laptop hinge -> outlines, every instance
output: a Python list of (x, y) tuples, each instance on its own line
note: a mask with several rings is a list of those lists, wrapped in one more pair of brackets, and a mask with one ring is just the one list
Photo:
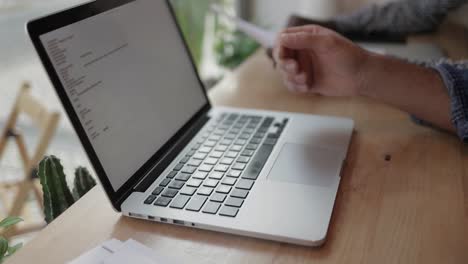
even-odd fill
[(187, 131), (173, 146), (162, 159), (159, 160), (155, 165), (143, 179), (136, 184), (133, 191), (141, 192), (145, 192), (154, 182), (169, 165), (191, 141), (209, 120), (209, 116), (207, 114), (203, 114), (193, 125)]

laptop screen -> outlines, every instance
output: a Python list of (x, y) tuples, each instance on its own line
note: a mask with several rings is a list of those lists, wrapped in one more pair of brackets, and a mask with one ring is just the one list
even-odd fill
[(117, 190), (200, 110), (208, 102), (190, 60), (168, 6), (164, 0), (136, 0), (78, 22), (40, 36), (41, 41), (65, 90), (108, 177), (113, 189)]

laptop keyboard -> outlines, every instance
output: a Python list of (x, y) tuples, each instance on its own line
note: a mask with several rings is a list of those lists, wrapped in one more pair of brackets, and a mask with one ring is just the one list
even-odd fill
[[(158, 186), (153, 191), (143, 203), (162, 207), (166, 207), (228, 217), (235, 217), (246, 200), (258, 177), (287, 123), (288, 119), (275, 123), (273, 117), (232, 114), (222, 114), (215, 123), (209, 126), (202, 135), (197, 138), (194, 145), (188, 150), (186, 154)], [(267, 133), (273, 125), (277, 128), (275, 133)]]

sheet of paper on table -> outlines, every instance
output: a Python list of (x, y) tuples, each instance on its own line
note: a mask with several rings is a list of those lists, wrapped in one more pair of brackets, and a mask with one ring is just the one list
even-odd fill
[(125, 264), (129, 263), (150, 264), (174, 264), (179, 263), (174, 260), (160, 254), (138, 242), (130, 239), (124, 242), (114, 239), (107, 241), (83, 254), (79, 257), (67, 263), (70, 264)]

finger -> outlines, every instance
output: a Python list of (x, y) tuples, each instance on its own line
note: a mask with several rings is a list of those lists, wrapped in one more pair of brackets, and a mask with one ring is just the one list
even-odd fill
[(296, 85), (296, 91), (300, 92), (301, 93), (306, 93), (310, 90), (309, 89), (307, 85)]
[(294, 60), (284, 60), (286, 61), (281, 61), (280, 66), (282, 70), (290, 74), (294, 74), (293, 75), (297, 74), (299, 67), (296, 61)]
[(296, 57), (296, 51), (283, 46), (280, 44), (278, 48), (278, 57), (280, 60), (283, 59), (295, 59)]
[(304, 73), (300, 73), (300, 74), (293, 76), (294, 83), (296, 83), (298, 85), (307, 85), (307, 75)]
[(281, 35), (280, 44), (282, 47), (286, 49), (297, 50), (312, 49), (315, 45), (321, 43), (323, 40), (323, 36), (314, 34), (309, 32), (299, 32), (295, 33), (284, 33)]
[(286, 86), (287, 90), (294, 93), (296, 92), (296, 88), (294, 84), (286, 80), (284, 80), (284, 85)]
[(318, 35), (328, 34), (328, 33), (332, 32), (331, 30), (321, 26), (313, 24), (309, 25), (308, 25), (293, 27), (289, 27), (284, 30), (283, 29), (283, 33), (292, 33), (307, 32)]
[(313, 62), (314, 60), (313, 58), (314, 54), (310, 52), (309, 56), (299, 56), (299, 71), (305, 76), (305, 80), (304, 84), (311, 86), (313, 85), (314, 79), (314, 66)]

